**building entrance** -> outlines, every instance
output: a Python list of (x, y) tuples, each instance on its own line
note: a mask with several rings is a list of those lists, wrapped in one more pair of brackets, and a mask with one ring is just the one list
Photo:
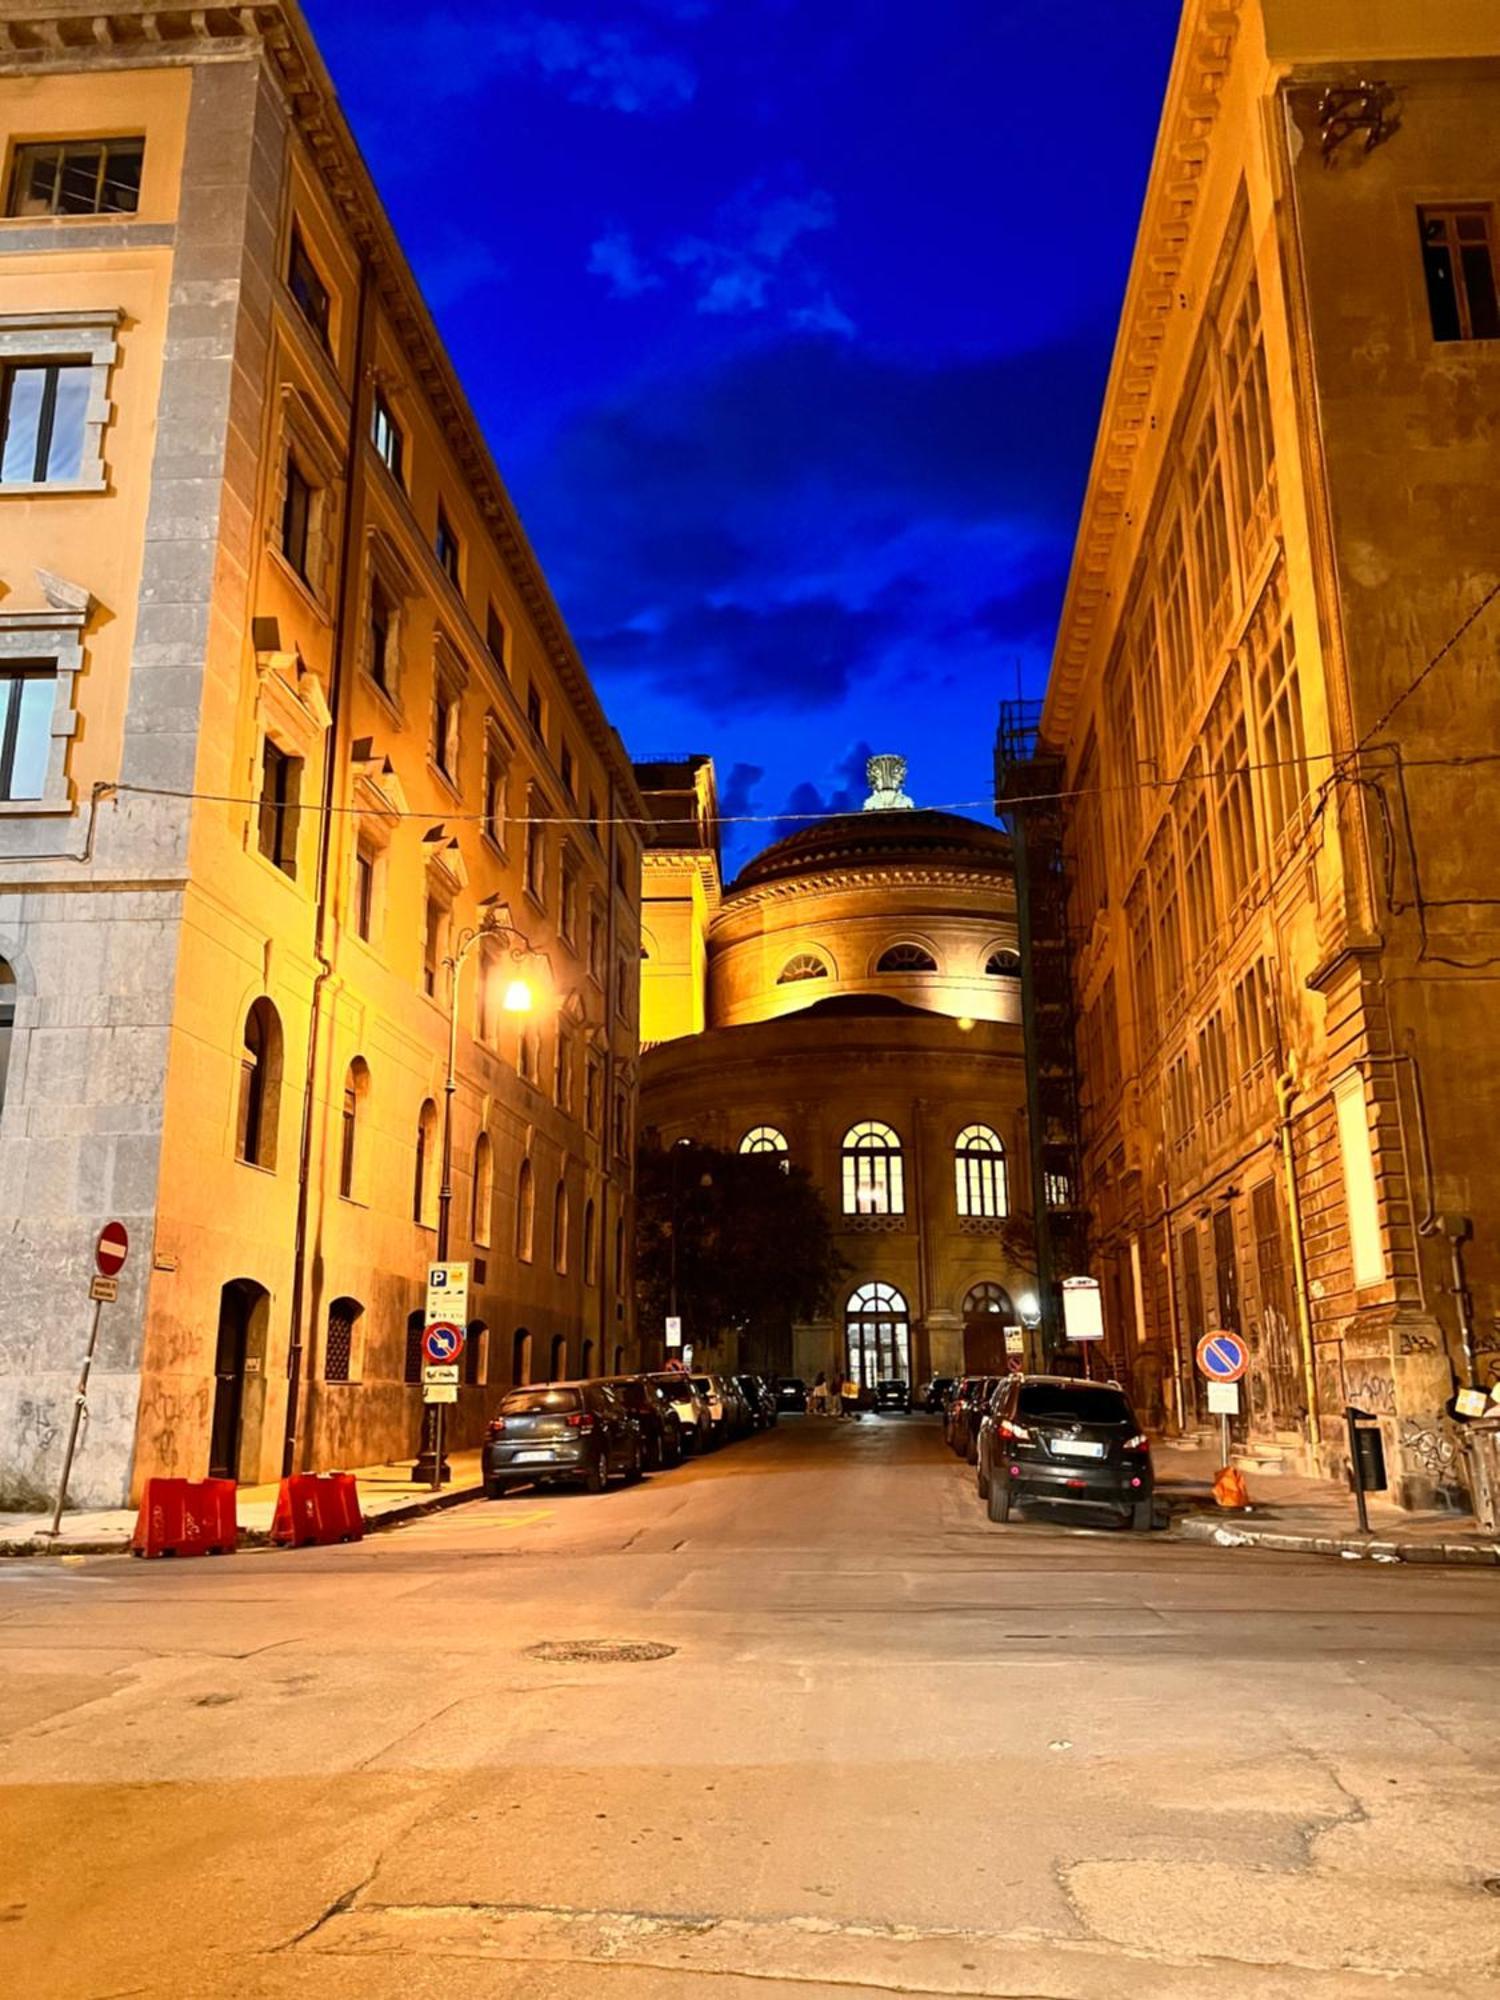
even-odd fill
[(846, 1308), (846, 1351), (848, 1376), (862, 1388), (872, 1387), (880, 1380), (901, 1379), (910, 1383), (910, 1347), (907, 1305), (902, 1293), (880, 1282), (870, 1282), (854, 1291)]
[(254, 1281), (239, 1278), (222, 1287), (215, 1360), (215, 1387), (210, 1446), (209, 1477), (239, 1479), (240, 1471), (246, 1365), (257, 1315), (263, 1312), (268, 1293)]

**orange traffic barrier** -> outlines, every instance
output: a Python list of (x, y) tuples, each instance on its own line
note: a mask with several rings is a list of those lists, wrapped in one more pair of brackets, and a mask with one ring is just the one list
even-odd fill
[(147, 1481), (131, 1542), (131, 1554), (149, 1557), (233, 1553), (238, 1545), (235, 1481), (223, 1479), (189, 1481), (184, 1479), (154, 1478)]
[(1238, 1510), (1246, 1508), (1249, 1504), (1248, 1490), (1242, 1473), (1235, 1466), (1226, 1466), (1219, 1471), (1213, 1483), (1213, 1496), (1217, 1505), (1225, 1510)]
[(354, 1476), (343, 1472), (323, 1475), (307, 1474), (289, 1476), (280, 1484), (271, 1533), (272, 1541), (283, 1546), (323, 1545), (361, 1539), (364, 1527)]

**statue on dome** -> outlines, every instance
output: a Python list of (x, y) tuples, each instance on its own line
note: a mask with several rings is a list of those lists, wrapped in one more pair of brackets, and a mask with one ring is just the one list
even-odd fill
[(863, 811), (913, 809), (914, 803), (902, 788), (907, 774), (907, 761), (898, 754), (873, 755), (867, 760), (866, 773), (872, 791), (864, 802)]

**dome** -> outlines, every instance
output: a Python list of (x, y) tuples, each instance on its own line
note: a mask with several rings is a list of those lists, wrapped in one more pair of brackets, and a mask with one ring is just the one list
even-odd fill
[(1008, 874), (1012, 864), (1010, 837), (1001, 829), (957, 814), (931, 809), (915, 808), (903, 810), (854, 812), (823, 820), (772, 843), (746, 865), (727, 892), (730, 896), (747, 889), (800, 876), (900, 862), (945, 862)]

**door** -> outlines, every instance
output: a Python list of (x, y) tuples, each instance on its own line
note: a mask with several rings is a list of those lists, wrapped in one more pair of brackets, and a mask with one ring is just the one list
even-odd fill
[(1256, 1365), (1254, 1373), (1254, 1409), (1261, 1414), (1262, 1397), (1267, 1401), (1269, 1426), (1278, 1432), (1296, 1432), (1305, 1413), (1305, 1393), (1299, 1359), (1297, 1335), (1293, 1327), (1285, 1253), (1275, 1181), (1265, 1180), (1252, 1190), (1251, 1203), (1260, 1307), (1259, 1329), (1250, 1329)]
[(262, 1288), (251, 1280), (234, 1280), (222, 1287), (214, 1369), (215, 1384), (210, 1445), (209, 1477), (239, 1479), (246, 1362), (249, 1351), (252, 1320), (260, 1301), (267, 1296)]

